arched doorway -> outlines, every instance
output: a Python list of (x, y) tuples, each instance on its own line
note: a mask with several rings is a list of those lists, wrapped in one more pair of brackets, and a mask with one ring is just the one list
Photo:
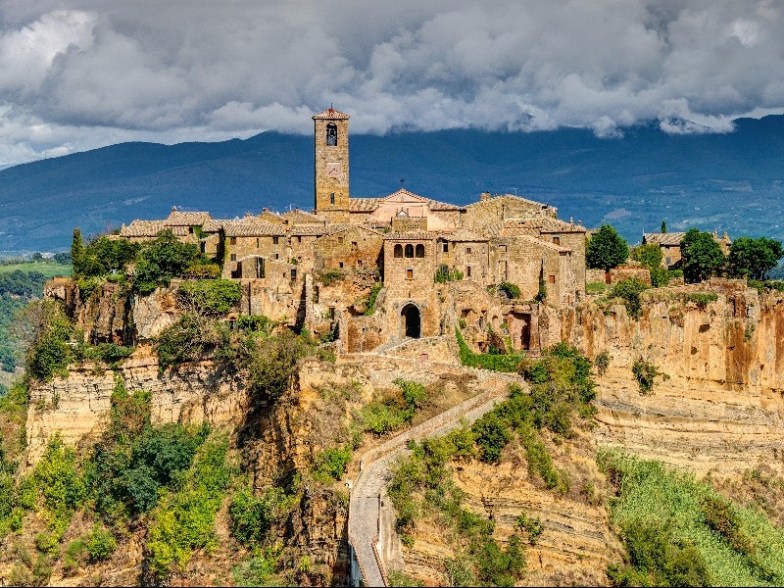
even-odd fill
[(403, 329), (405, 337), (418, 338), (421, 336), (421, 317), (419, 308), (413, 304), (408, 304), (401, 310), (401, 315), (403, 323)]

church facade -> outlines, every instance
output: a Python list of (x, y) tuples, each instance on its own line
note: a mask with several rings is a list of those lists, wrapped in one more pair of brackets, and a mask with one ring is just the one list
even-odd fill
[[(300, 210), (278, 213), (264, 209), (260, 213), (232, 219), (215, 219), (209, 213), (173, 210), (167, 219), (152, 221), (136, 220), (121, 229), (120, 236), (137, 241), (153, 239), (163, 230), (171, 230), (179, 239), (200, 245), (202, 251), (222, 266), (222, 276), (243, 284), (242, 314), (260, 314), (306, 328), (317, 334), (333, 334), (346, 351), (365, 351), (408, 337), (426, 337), (444, 334), (458, 326), (473, 332), (473, 340), (480, 343), (487, 330), (502, 332), (515, 348), (538, 348), (536, 321), (540, 304), (557, 307), (576, 304), (585, 294), (585, 227), (558, 219), (555, 207), (517, 196), (482, 193), (474, 203), (462, 207), (400, 189), (382, 197), (355, 197), (350, 194), (349, 139), (349, 115), (330, 108), (314, 116), (314, 209), (309, 212)], [(508, 284), (519, 287), (519, 296), (510, 300)]]

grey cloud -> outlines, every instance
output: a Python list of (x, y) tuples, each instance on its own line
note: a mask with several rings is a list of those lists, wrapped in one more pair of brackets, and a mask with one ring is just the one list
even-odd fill
[(326, 3), (287, 0), (257, 1), (127, 0), (120, 4), (99, 0), (7, 0), (0, 9), (0, 165), (127, 139), (170, 141), (247, 136), (265, 129), (308, 133), (310, 113), (331, 103), (351, 113), (354, 131), (380, 133), (399, 128), (422, 130), (469, 127), (531, 131), (567, 126), (589, 128), (602, 137), (622, 136), (624, 127), (643, 121), (656, 121), (668, 133), (729, 132), (734, 118), (784, 112), (784, 38), (781, 34), (784, 6), (777, 1), (547, 0), (521, 2), (517, 0), (369, 3), (365, 0), (337, 0)]

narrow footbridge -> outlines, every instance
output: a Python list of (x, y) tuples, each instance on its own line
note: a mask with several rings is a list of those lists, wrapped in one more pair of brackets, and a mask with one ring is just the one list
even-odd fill
[[(409, 453), (407, 445), (410, 440), (418, 440), (447, 433), (457, 428), (464, 422), (470, 423), (488, 412), (505, 397), (505, 391), (493, 390), (475, 396), (432, 418), (398, 435), (364, 455), (361, 462), (361, 471), (351, 490), (349, 512), (348, 534), (351, 551), (351, 586), (388, 586), (384, 554), (393, 549), (394, 514), (391, 508), (383, 508), (387, 501), (386, 486), (391, 476), (391, 469), (398, 460)], [(520, 381), (517, 376), (494, 373), (500, 379), (508, 378), (510, 383)]]

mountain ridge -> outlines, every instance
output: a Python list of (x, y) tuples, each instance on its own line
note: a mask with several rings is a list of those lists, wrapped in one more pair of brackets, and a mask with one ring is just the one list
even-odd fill
[[(650, 124), (627, 128), (622, 138), (597, 138), (588, 130), (574, 129), (529, 133), (453, 130), (424, 133), (396, 132), (385, 136), (351, 135), (351, 191), (353, 196), (381, 196), (392, 192), (403, 184), (413, 192), (463, 205), (476, 200), (480, 192), (515, 193), (556, 205), (562, 217), (579, 220), (590, 226), (612, 221), (630, 241), (638, 240), (642, 230), (656, 230), (664, 218), (672, 229), (694, 225), (704, 229), (727, 230), (733, 235), (758, 234), (784, 238), (784, 163), (784, 116), (769, 116), (762, 119), (738, 119), (733, 134), (669, 135)], [(246, 139), (166, 145), (147, 142), (128, 142), (0, 170), (0, 250), (66, 249), (74, 225), (89, 235), (137, 218), (164, 217), (173, 206), (209, 210), (215, 217), (231, 217), (262, 209), (312, 208), (313, 138), (268, 131)]]

